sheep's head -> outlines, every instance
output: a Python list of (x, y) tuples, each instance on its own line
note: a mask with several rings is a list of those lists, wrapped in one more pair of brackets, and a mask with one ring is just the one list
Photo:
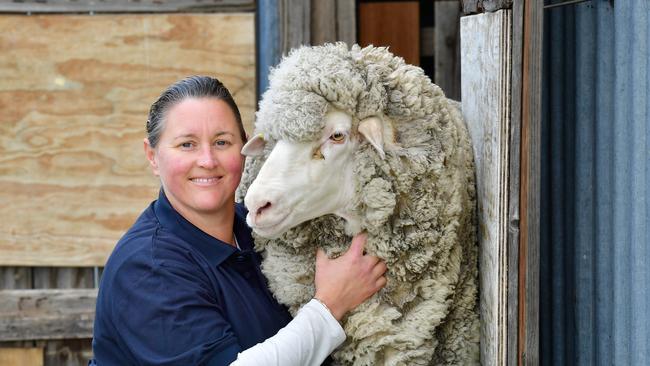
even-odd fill
[[(355, 180), (354, 175), (355, 154), (360, 144), (366, 142), (371, 144), (380, 156), (384, 157), (384, 145), (392, 140), (392, 130), (388, 122), (380, 116), (373, 116), (354, 124), (352, 115), (332, 107), (324, 116), (323, 127), (318, 137), (312, 141), (302, 142), (283, 140), (277, 141), (252, 184), (248, 189), (244, 202), (249, 211), (247, 219), (248, 224), (257, 234), (269, 238), (274, 238), (291, 228), (308, 220), (328, 214), (335, 214), (348, 219), (352, 232), (355, 224), (350, 214), (354, 207)], [(263, 135), (256, 135), (244, 146), (242, 153), (250, 157), (263, 154), (265, 142)]]
[[(362, 228), (348, 216), (357, 205), (355, 174), (355, 152), (371, 144), (376, 150), (379, 161), (392, 146), (404, 146), (399, 140), (403, 134), (399, 126), (409, 121), (432, 115), (439, 106), (438, 100), (444, 99), (444, 94), (432, 84), (419, 68), (407, 64), (384, 48), (351, 46), (339, 43), (313, 47), (302, 47), (291, 52), (271, 73), (268, 91), (264, 93), (256, 116), (255, 131), (264, 135), (254, 137), (242, 151), (250, 156), (238, 195), (247, 192), (244, 201), (249, 210), (248, 224), (261, 236), (272, 238), (305, 221), (327, 214), (336, 214), (346, 219), (348, 235)], [(257, 176), (251, 184), (250, 178)]]

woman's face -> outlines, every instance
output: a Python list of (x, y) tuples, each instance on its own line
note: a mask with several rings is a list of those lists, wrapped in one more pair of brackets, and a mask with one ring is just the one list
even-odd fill
[(205, 216), (218, 213), (224, 208), (232, 207), (235, 191), (240, 181), (243, 163), (243, 157), (240, 153), (243, 143), (234, 113), (224, 101), (214, 98), (188, 98), (171, 107), (166, 114), (164, 129), (160, 137), (157, 148), (153, 149), (145, 138), (145, 150), (155, 175), (160, 177), (165, 194), (174, 208), (189, 221), (198, 216)]

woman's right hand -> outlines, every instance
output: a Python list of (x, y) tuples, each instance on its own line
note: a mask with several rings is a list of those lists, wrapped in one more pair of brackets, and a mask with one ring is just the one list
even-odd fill
[(316, 290), (315, 297), (326, 305), (337, 320), (341, 320), (344, 315), (355, 308), (386, 285), (385, 273), (386, 269), (385, 263), (376, 257), (364, 254), (364, 246), (367, 238), (366, 234), (358, 234), (353, 237), (352, 242), (346, 253), (335, 259), (329, 259), (322, 249), (318, 249), (316, 261), (315, 286)]

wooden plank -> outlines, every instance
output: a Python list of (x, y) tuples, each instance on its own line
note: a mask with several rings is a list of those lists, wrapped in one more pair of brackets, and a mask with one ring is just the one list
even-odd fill
[(435, 25), (433, 45), (434, 45), (434, 82), (441, 87), (447, 97), (456, 100), (460, 100), (460, 32), (459, 28), (460, 22), (460, 11), (457, 1), (451, 2), (434, 2)]
[(109, 1), (79, 0), (22, 0), (20, 1), (0, 1), (0, 12), (9, 13), (125, 13), (161, 13), (184, 12), (238, 12), (253, 11), (255, 7), (255, 0), (135, 0), (113, 0)]
[(91, 338), (97, 294), (97, 289), (32, 289), (30, 290), (0, 290), (0, 330), (0, 341), (7, 341), (31, 339), (37, 340), (56, 339)]
[(291, 49), (296, 48), (302, 45), (310, 45), (310, 2), (302, 0), (279, 0), (278, 4), (281, 28), (280, 33), (281, 46), (282, 54), (287, 54)]
[(356, 0), (336, 0), (336, 22), (337, 40), (345, 42), (350, 45), (357, 43), (357, 31)]
[(311, 40), (310, 44), (315, 45), (331, 42), (343, 41), (350, 45), (356, 43), (356, 25), (355, 0), (341, 0), (331, 1), (311, 0)]
[(337, 33), (336, 2), (332, 1), (311, 0), (310, 13), (311, 11), (311, 31), (311, 45), (319, 45), (328, 42), (335, 42), (337, 39)]
[(519, 365), (539, 365), (539, 254), (540, 186), (541, 178), (540, 167), (542, 83), (543, 16), (544, 11), (542, 2), (525, 1), (523, 11), (523, 31), (521, 103), (521, 151), (520, 184), (520, 217), (519, 284)]
[[(33, 267), (34, 289), (44, 289), (53, 288), (57, 289), (76, 288), (93, 288), (94, 284), (94, 268), (47, 267)], [(58, 340), (37, 340), (36, 345), (45, 348), (45, 364), (48, 366), (78, 366), (87, 365), (88, 361), (92, 356), (92, 345), (90, 339), (62, 339)]]
[(420, 66), (420, 33), (419, 2), (404, 1), (402, 2), (387, 2), (359, 3), (359, 43), (363, 46), (369, 45), (380, 46), (389, 46), (391, 52), (404, 58), (407, 63)]
[(35, 366), (44, 366), (44, 349), (39, 347), (40, 348), (0, 348), (0, 365), (7, 366), (20, 366), (24, 365)]
[(506, 330), (512, 324), (507, 324), (507, 230), (508, 188), (510, 105), (510, 93), (511, 15), (510, 10), (502, 10), (497, 12), (461, 17), (461, 63), (462, 107), (472, 139), (476, 166), (479, 225), (480, 264), (481, 350), (481, 364), (486, 365), (503, 365), (506, 361)]
[(157, 194), (159, 184), (149, 171), (142, 149), (142, 139), (149, 106), (167, 85), (187, 75), (204, 74), (217, 76), (230, 88), (240, 108), (247, 129), (251, 131), (255, 102), (254, 14), (201, 14), (197, 15), (108, 15), (90, 17), (73, 15), (0, 16), (0, 141), (0, 243), (0, 266), (102, 266), (118, 239)]
[[(0, 290), (5, 289), (28, 289), (32, 288), (33, 284), (32, 267), (0, 267)], [(27, 340), (18, 341), (0, 342), (0, 348), (20, 348), (25, 347), (29, 348), (34, 347), (33, 341)], [(5, 363), (0, 362), (0, 366)]]
[[(519, 197), (520, 193), (521, 121), (521, 110), (522, 96), (521, 91), (522, 47), (512, 47), (512, 85), (510, 151), (509, 184), (508, 233), (508, 306), (508, 324), (517, 325), (508, 327), (507, 340), (507, 365), (514, 366), (518, 364), (519, 356), (518, 344), (519, 332), (519, 271), (520, 203)], [(523, 45), (523, 4), (520, 0), (513, 4), (513, 45)]]

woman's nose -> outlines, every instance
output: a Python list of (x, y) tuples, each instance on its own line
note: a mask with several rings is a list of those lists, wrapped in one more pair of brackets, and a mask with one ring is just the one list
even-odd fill
[(214, 168), (217, 164), (217, 161), (215, 156), (214, 153), (211, 148), (203, 148), (205, 149), (201, 149), (200, 155), (198, 158), (198, 165), (206, 169), (210, 169)]

